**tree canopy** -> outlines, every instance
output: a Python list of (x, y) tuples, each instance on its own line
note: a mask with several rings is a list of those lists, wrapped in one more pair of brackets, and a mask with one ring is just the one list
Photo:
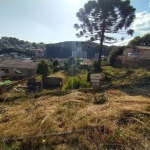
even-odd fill
[(132, 40), (128, 43), (128, 46), (136, 46), (134, 45), (141, 46), (150, 46), (150, 33), (147, 33), (147, 34), (141, 37), (139, 36), (137, 36)]
[[(80, 24), (74, 24), (74, 26), (79, 32), (80, 33), (76, 34), (79, 38), (84, 36), (85, 37), (90, 39), (90, 41), (97, 41), (97, 39), (100, 43), (99, 56), (98, 62), (100, 68), (101, 61), (101, 57), (103, 45), (103, 43), (107, 43), (111, 44), (118, 41), (117, 40), (116, 38), (111, 36), (113, 32), (114, 33), (124, 33), (132, 36), (134, 31), (132, 29), (128, 29), (133, 21), (135, 17), (135, 8), (133, 8), (130, 4), (130, 0), (96, 0), (94, 1), (87, 1), (89, 2), (84, 5), (84, 7), (79, 10), (76, 15), (78, 18), (82, 23)], [(123, 36), (121, 39), (124, 40)]]
[(47, 76), (51, 73), (51, 69), (48, 63), (47, 63), (43, 60), (42, 59), (40, 63), (39, 63), (36, 71), (38, 75), (39, 74), (43, 76), (41, 77), (46, 77)]
[(58, 59), (55, 59), (52, 64), (55, 68), (57, 65), (58, 67), (59, 63)]

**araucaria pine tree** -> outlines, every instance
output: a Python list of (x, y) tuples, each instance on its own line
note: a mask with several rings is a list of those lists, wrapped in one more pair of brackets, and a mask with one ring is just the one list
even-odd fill
[[(94, 0), (92, 1), (87, 1), (89, 2), (84, 5), (84, 7), (79, 10), (76, 15), (78, 18), (82, 23), (80, 24), (74, 24), (74, 26), (79, 32), (76, 37), (83, 37), (83, 36), (90, 39), (90, 41), (99, 41), (100, 45), (99, 51), (98, 66), (98, 71), (100, 68), (101, 62), (101, 58), (103, 46), (104, 43), (114, 44), (113, 43), (117, 42), (117, 38), (111, 35), (114, 33), (116, 37), (116, 33), (124, 33), (129, 35), (133, 35), (134, 31), (131, 29), (129, 29), (130, 25), (131, 25), (135, 18), (135, 10), (137, 10), (130, 5), (130, 0)], [(121, 38), (122, 40), (125, 38)]]

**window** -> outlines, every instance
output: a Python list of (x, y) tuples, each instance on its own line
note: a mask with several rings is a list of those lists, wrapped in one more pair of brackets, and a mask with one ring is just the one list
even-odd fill
[(5, 72), (3, 73), (9, 73), (9, 70), (7, 69), (3, 69), (1, 70)]

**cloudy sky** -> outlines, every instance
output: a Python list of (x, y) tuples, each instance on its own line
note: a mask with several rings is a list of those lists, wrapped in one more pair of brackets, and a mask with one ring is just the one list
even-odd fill
[[(0, 0), (0, 38), (3, 36), (11, 37), (15, 37), (22, 40), (33, 42), (55, 43), (59, 42), (68, 41), (85, 40), (84, 38), (78, 39), (75, 35), (77, 31), (73, 28), (74, 23), (78, 22), (76, 15), (76, 11), (77, 13), (80, 7), (81, 9), (88, 0)], [(131, 0), (131, 5), (136, 8), (136, 19), (132, 26), (135, 31), (134, 37), (125, 36), (124, 42), (118, 41), (118, 45), (122, 45), (127, 44), (130, 40), (136, 36), (141, 36), (150, 31), (150, 0)]]

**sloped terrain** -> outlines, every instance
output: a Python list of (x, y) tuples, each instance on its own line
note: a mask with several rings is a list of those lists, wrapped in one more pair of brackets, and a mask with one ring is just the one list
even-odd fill
[(150, 148), (150, 103), (149, 92), (150, 86), (142, 87), (131, 86), (133, 88), (119, 89), (112, 88), (102, 91), (95, 92), (91, 90), (87, 91), (81, 90), (74, 90), (66, 92), (52, 91), (53, 94), (29, 98), (25, 97), (23, 101), (18, 100), (8, 101), (0, 104), (0, 121), (1, 145), (0, 149), (4, 149), (7, 147), (18, 147), (18, 149), (68, 149), (114, 149), (137, 149), (141, 150)]

